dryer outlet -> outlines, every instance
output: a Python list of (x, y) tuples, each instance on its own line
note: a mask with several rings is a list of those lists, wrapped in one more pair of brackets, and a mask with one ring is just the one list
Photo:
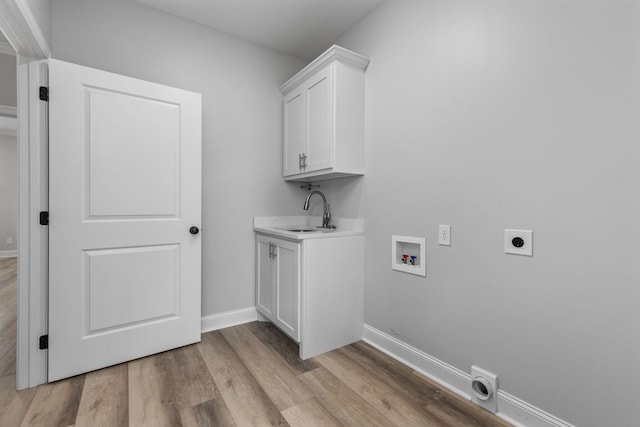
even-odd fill
[(496, 375), (474, 365), (471, 368), (471, 391), (472, 401), (487, 410), (493, 413), (497, 413), (497, 400), (498, 380)]

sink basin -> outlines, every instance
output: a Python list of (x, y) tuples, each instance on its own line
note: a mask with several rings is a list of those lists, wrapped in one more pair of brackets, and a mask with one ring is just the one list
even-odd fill
[(277, 227), (280, 229), (291, 232), (301, 233), (322, 232), (327, 232), (335, 230), (333, 229), (329, 229), (323, 228), (319, 226), (309, 226), (303, 225), (305, 226), (295, 226)]

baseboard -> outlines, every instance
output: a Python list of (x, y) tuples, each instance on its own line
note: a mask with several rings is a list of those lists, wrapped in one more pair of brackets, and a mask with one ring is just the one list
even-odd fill
[(0, 257), (16, 257), (17, 255), (17, 250), (0, 250)]
[(256, 321), (258, 317), (257, 310), (253, 307), (249, 307), (247, 308), (230, 311), (202, 317), (201, 326), (202, 333), (218, 330), (224, 328), (254, 321)]
[[(461, 396), (466, 399), (471, 400), (471, 377), (469, 373), (464, 372), (385, 333), (365, 324), (363, 340), (369, 344)], [(530, 427), (574, 427), (574, 426), (502, 390), (498, 390), (497, 397), (498, 411), (496, 415), (515, 426)]]

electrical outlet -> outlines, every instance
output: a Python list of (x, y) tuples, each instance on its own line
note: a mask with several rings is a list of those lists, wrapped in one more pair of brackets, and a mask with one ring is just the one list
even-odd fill
[(441, 225), (443, 224), (439, 225), (439, 237), (438, 241), (439, 245), (443, 245), (450, 246), (451, 244), (451, 229), (450, 225)]
[(528, 256), (532, 256), (532, 248), (533, 244), (532, 237), (532, 230), (525, 230), (505, 229), (504, 240), (504, 249), (505, 253)]

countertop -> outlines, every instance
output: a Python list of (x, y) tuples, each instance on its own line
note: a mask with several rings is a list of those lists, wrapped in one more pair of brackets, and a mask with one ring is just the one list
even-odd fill
[(330, 231), (326, 231), (310, 232), (296, 232), (288, 231), (282, 228), (308, 227), (311, 226), (316, 227), (322, 225), (322, 218), (318, 216), (274, 216), (272, 217), (254, 217), (254, 231), (263, 234), (294, 240), (301, 240), (325, 238), (331, 238), (351, 236), (364, 235), (364, 220), (359, 218), (331, 218), (331, 224), (337, 228)]

